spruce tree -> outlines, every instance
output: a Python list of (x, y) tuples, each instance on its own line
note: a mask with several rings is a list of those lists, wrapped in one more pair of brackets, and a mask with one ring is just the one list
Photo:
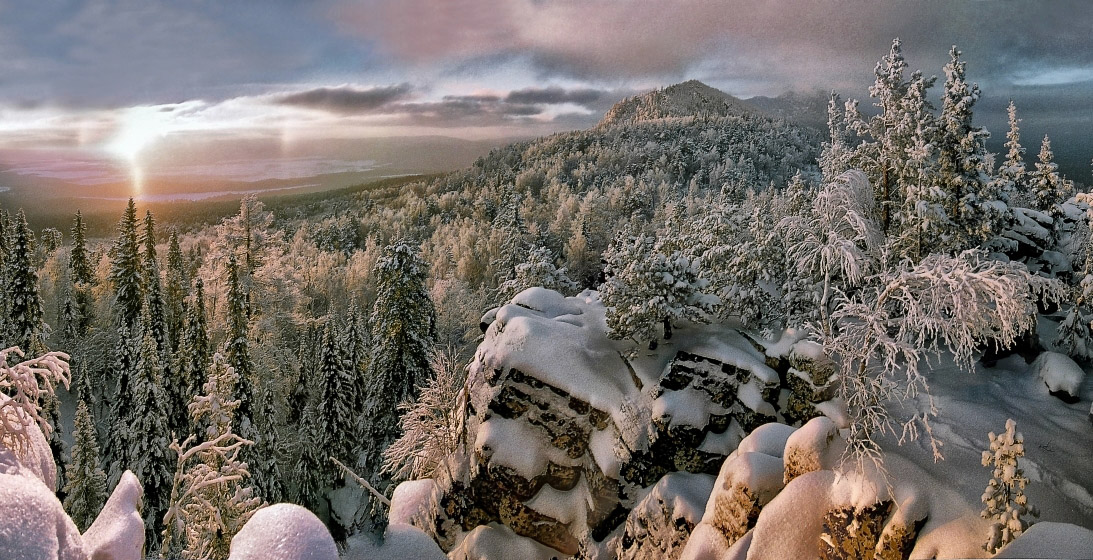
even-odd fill
[(1009, 128), (1005, 145), (1007, 152), (1005, 160), (998, 170), (1004, 185), (1000, 190), (1008, 197), (1004, 200), (1008, 201), (1014, 193), (1022, 193), (1022, 202), (1028, 203), (1027, 198), (1027, 173), (1024, 158), (1026, 150), (1020, 143), (1019, 120), (1015, 103), (1011, 100), (1007, 109)]
[(94, 284), (94, 272), (86, 245), (86, 226), (83, 220), (82, 214), (78, 209), (76, 213), (73, 225), (70, 231), (72, 236), (72, 244), (69, 265), (72, 281), (75, 283)]
[(989, 433), (990, 451), (982, 451), (982, 466), (993, 467), (992, 476), (981, 498), (985, 506), (980, 517), (992, 521), (984, 547), (987, 552), (994, 554), (1018, 537), (1028, 528), (1029, 524), (1022, 518), (1027, 515), (1038, 516), (1036, 508), (1030, 506), (1024, 492), (1030, 480), (1024, 475), (1018, 460), (1025, 455), (1022, 434), (1016, 431), (1016, 422), (1012, 419), (1007, 419), (1005, 432), (1001, 434)]
[(124, 214), (118, 225), (118, 236), (111, 250), (111, 262), (110, 279), (114, 289), (115, 298), (113, 307), (117, 324), (133, 332), (139, 325), (143, 300), (142, 271), (137, 229), (137, 219), (134, 201), (130, 198)]
[[(293, 469), (293, 479), (296, 483), (296, 492), (294, 496), (294, 502), (310, 509), (314, 512), (318, 512), (323, 504), (324, 486), (324, 480), (323, 473), (327, 472), (329, 460), (325, 452), (321, 447), (319, 441), (321, 435), (317, 417), (318, 413), (315, 406), (307, 406), (302, 416), (299, 434), (299, 457)], [(373, 469), (379, 471), (378, 465)]]
[(123, 472), (133, 468), (134, 450), (134, 436), (133, 427), (129, 424), (134, 406), (134, 379), (137, 362), (130, 331), (122, 325), (117, 333), (111, 370), (114, 376), (115, 388), (110, 404), (110, 428), (107, 441), (106, 452), (110, 487), (116, 486)]
[(166, 411), (167, 399), (163, 386), (164, 374), (159, 352), (159, 346), (150, 327), (150, 318), (146, 312), (143, 321), (143, 332), (132, 383), (133, 405), (127, 420), (132, 432), (133, 472), (142, 483), (146, 541), (149, 550), (157, 550), (162, 526), (163, 515), (168, 508), (172, 481), (171, 470), (172, 462), (169, 449), (171, 438)]
[(180, 247), (177, 231), (172, 230), (169, 239), (168, 246), (165, 293), (165, 300), (167, 319), (167, 330), (171, 351), (177, 351), (181, 343), (186, 312), (185, 300), (188, 283), (184, 257)]
[(990, 179), (984, 171), (987, 159), (986, 141), (990, 134), (984, 128), (972, 126), (973, 108), (980, 95), (978, 85), (968, 83), (966, 79), (966, 62), (960, 60), (961, 53), (954, 45), (950, 51), (950, 62), (943, 68), (946, 74), (939, 125), (937, 142), (940, 186), (948, 198), (948, 213), (953, 225), (952, 250), (957, 252), (976, 246), (983, 241), (990, 232), (991, 221), (984, 214), (982, 195)]
[(382, 452), (399, 436), (399, 416), (397, 408), (400, 403), (413, 400), (419, 387), (432, 377), (429, 355), (436, 338), (436, 313), (425, 284), (427, 265), (421, 260), (415, 247), (406, 242), (399, 242), (385, 248), (373, 271), (377, 284), (377, 296), (371, 318), (372, 353), (366, 376), (369, 382), (365, 395), (363, 415), (365, 426), (364, 435), (366, 476), (379, 472), (382, 464)]
[(66, 469), (68, 482), (64, 489), (66, 494), (64, 505), (65, 510), (73, 520), (81, 531), (85, 531), (99, 514), (107, 498), (107, 485), (106, 475), (100, 467), (99, 449), (96, 430), (86, 403), (81, 399), (77, 406), (74, 427), (74, 445), (72, 449), (71, 460)]
[[(319, 447), (327, 454), (343, 461), (354, 459), (356, 422), (354, 386), (356, 381), (353, 370), (340, 347), (333, 316), (328, 321), (322, 341), (319, 366), (319, 382), (321, 386), (318, 403), (316, 420), (319, 431)], [(337, 473), (332, 464), (327, 464), (324, 473), (324, 481), (332, 487)]]
[(228, 338), (224, 345), (229, 365), (234, 368), (239, 377), (235, 390), (234, 399), (241, 401), (236, 413), (238, 433), (245, 438), (253, 440), (255, 436), (252, 413), (253, 409), (253, 367), (249, 353), (248, 330), (249, 314), (246, 294), (239, 279), (239, 269), (234, 255), (230, 255), (227, 267), (228, 299)]
[(29, 355), (36, 355), (45, 352), (43, 332), (46, 327), (43, 321), (43, 308), (38, 289), (38, 272), (32, 261), (34, 235), (28, 226), (24, 213), (21, 209), (16, 215), (13, 241), (7, 266), (8, 274), (6, 296), (9, 301), (7, 322), (8, 334), (8, 341), (5, 346), (18, 346)]
[[(200, 392), (210, 360), (210, 346), (208, 337), (205, 310), (203, 280), (199, 277), (195, 279), (193, 300), (188, 307), (185, 325), (185, 332), (181, 342), (178, 361), (178, 374), (183, 394), (187, 400), (191, 399)], [(192, 427), (185, 431), (194, 432)]]
[(824, 145), (819, 162), (825, 182), (831, 181), (837, 176), (850, 168), (853, 154), (846, 116), (845, 107), (840, 101), (839, 95), (833, 91), (830, 95), (828, 109), (828, 138)]
[[(1072, 189), (1067, 181), (1062, 178), (1058, 171), (1058, 166), (1054, 161), (1054, 157), (1049, 136), (1045, 135), (1034, 171), (1029, 176), (1030, 187), (1034, 200), (1035, 209), (1048, 214), (1058, 222), (1064, 214), (1060, 205), (1070, 196)], [(1054, 233), (1057, 237), (1057, 227)]]

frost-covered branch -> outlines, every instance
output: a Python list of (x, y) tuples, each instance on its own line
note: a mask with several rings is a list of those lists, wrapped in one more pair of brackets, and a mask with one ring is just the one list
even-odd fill
[(48, 420), (41, 415), (40, 402), (42, 398), (54, 395), (58, 383), (68, 388), (70, 381), (69, 355), (62, 352), (51, 352), (37, 358), (21, 361), (13, 365), (8, 365), (9, 356), (25, 357), (23, 351), (15, 346), (0, 351), (0, 444), (22, 455), (28, 444), (28, 429), (31, 423), (37, 423), (44, 435), (48, 438), (52, 430)]
[[(824, 335), (824, 348), (841, 359), (842, 377), (841, 390), (851, 421), (847, 454), (861, 466), (867, 460), (880, 463), (880, 449), (875, 437), (887, 432), (900, 437), (900, 442), (918, 438), (920, 428), (928, 435), (936, 461), (941, 458), (940, 443), (933, 437), (930, 419), (937, 415), (926, 379), (920, 368), (922, 361), (948, 350), (960, 368), (971, 370), (977, 350), (986, 343), (1009, 348), (1020, 335), (1034, 327), (1038, 299), (1057, 300), (1064, 294), (1061, 284), (1032, 276), (1022, 264), (987, 260), (981, 251), (969, 250), (956, 257), (932, 254), (916, 266), (907, 261), (876, 276), (873, 288), (851, 299), (841, 294), (832, 318), (838, 325), (837, 334)], [(922, 393), (928, 397), (928, 407), (897, 423), (888, 406), (915, 398)]]
[(400, 404), (402, 435), (385, 450), (383, 471), (403, 480), (434, 477), (446, 458), (458, 450), (462, 415), (461, 403), (465, 381), (465, 376), (458, 350), (453, 346), (431, 352), (431, 364), (436, 376), (421, 388), (417, 401)]

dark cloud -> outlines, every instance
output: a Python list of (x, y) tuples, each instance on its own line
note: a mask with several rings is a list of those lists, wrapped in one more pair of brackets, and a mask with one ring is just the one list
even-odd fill
[(492, 126), (500, 124), (517, 122), (528, 117), (533, 117), (542, 114), (542, 109), (534, 105), (519, 103), (511, 103), (497, 95), (467, 95), (465, 96), (446, 96), (435, 102), (419, 102), (395, 104), (384, 109), (386, 113), (407, 115), (413, 123), (440, 126)]
[(593, 89), (575, 89), (567, 90), (557, 86), (545, 88), (527, 88), (510, 92), (505, 98), (507, 102), (513, 103), (536, 104), (556, 104), (571, 103), (581, 105), (588, 105), (599, 101), (606, 95), (605, 91)]
[(413, 89), (408, 82), (395, 85), (361, 89), (350, 86), (332, 87), (322, 87), (280, 96), (275, 100), (278, 104), (326, 110), (330, 112), (345, 114), (353, 114), (371, 112), (395, 101), (406, 99)]

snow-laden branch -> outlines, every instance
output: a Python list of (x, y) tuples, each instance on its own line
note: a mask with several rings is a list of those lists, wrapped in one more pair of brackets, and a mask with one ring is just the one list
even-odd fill
[(15, 355), (21, 360), (26, 355), (17, 347), (11, 347), (0, 351), (0, 444), (11, 449), (21, 456), (25, 452), (29, 437), (28, 430), (31, 423), (36, 423), (48, 439), (53, 428), (41, 414), (40, 400), (55, 395), (56, 384), (62, 384), (67, 388), (70, 382), (71, 374), (68, 362), (70, 356), (62, 352), (51, 352), (37, 358), (21, 361), (13, 365), (8, 365), (9, 356)]
[[(937, 412), (920, 366), (923, 360), (947, 350), (960, 368), (971, 370), (977, 350), (987, 343), (1009, 348), (1019, 336), (1034, 328), (1038, 300), (1058, 300), (1065, 294), (1062, 284), (1031, 275), (1022, 264), (988, 260), (980, 250), (968, 250), (958, 256), (932, 255), (916, 266), (907, 261), (892, 269), (882, 271), (869, 283), (875, 287), (851, 298), (839, 293), (832, 319), (839, 326), (835, 334), (822, 335), (826, 350), (841, 359), (842, 377), (841, 391), (851, 419), (847, 454), (861, 466), (866, 459), (880, 463), (880, 450), (875, 437), (886, 432), (899, 436), (901, 441), (917, 439), (920, 428), (928, 434), (936, 461), (941, 458), (940, 443), (933, 437), (930, 420)], [(927, 406), (905, 421), (895, 422), (888, 408), (891, 403), (914, 399), (922, 393), (928, 397)]]

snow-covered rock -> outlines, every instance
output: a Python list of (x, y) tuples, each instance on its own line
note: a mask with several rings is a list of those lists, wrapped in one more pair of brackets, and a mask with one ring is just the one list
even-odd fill
[(613, 555), (613, 539), (622, 537), (629, 515), (667, 474), (688, 473), (715, 476), (727, 457), (747, 434), (765, 423), (781, 421), (792, 347), (799, 344), (796, 361), (811, 372), (826, 368), (816, 379), (822, 385), (832, 369), (816, 349), (799, 343), (801, 336), (790, 336), (785, 344), (768, 348), (723, 325), (678, 325), (674, 337), (652, 350), (637, 342), (612, 340), (607, 336), (606, 311), (597, 293), (589, 290), (570, 298), (538, 287), (517, 294), (510, 303), (484, 315), (485, 335), (469, 368), (465, 448), (447, 461), (455, 481), (439, 483), (429, 502), (430, 511), (417, 517), (445, 550), (454, 550), (474, 528), (495, 523), (556, 550), (555, 554)]
[(785, 445), (785, 458), (784, 481), (787, 485), (791, 480), (804, 473), (831, 468), (842, 454), (843, 442), (838, 436), (838, 431), (834, 422), (824, 415), (811, 420), (790, 436)]
[(143, 490), (133, 472), (126, 470), (99, 515), (82, 536), (90, 557), (94, 560), (141, 560), (145, 541), (145, 526), (140, 512)]
[(1086, 558), (1093, 557), (1093, 530), (1066, 523), (1040, 522), (1034, 524), (993, 558)]
[(504, 525), (481, 525), (472, 530), (448, 556), (449, 560), (493, 560), (507, 558), (526, 560), (554, 560), (560, 556), (556, 550), (541, 544), (532, 539), (520, 536)]
[(447, 556), (431, 538), (418, 528), (402, 523), (390, 523), (384, 533), (383, 541), (378, 543), (373, 541), (371, 537), (358, 535), (349, 539), (347, 543), (347, 549), (343, 555), (341, 560), (447, 560)]
[(436, 481), (432, 479), (422, 479), (403, 482), (396, 487), (391, 499), (391, 506), (388, 518), (389, 524), (413, 524), (414, 519), (422, 515), (426, 515), (436, 488)]
[(66, 513), (51, 489), (40, 478), (40, 473), (21, 464), (14, 451), (0, 445), (0, 513), (0, 558), (35, 560), (86, 560), (88, 555), (78, 529)]
[(675, 472), (663, 477), (631, 511), (626, 520), (623, 532), (616, 542), (615, 557), (621, 560), (657, 559), (676, 560), (680, 556), (693, 529), (701, 519), (714, 485), (714, 477), (707, 475)]
[(256, 512), (233, 539), (230, 548), (230, 560), (338, 560), (337, 546), (322, 521), (306, 508), (294, 504), (280, 503), (263, 508)]
[(1085, 375), (1081, 367), (1066, 355), (1050, 351), (1041, 353), (1031, 366), (1032, 371), (1042, 380), (1052, 394), (1067, 402), (1077, 402), (1079, 398), (1079, 390)]

